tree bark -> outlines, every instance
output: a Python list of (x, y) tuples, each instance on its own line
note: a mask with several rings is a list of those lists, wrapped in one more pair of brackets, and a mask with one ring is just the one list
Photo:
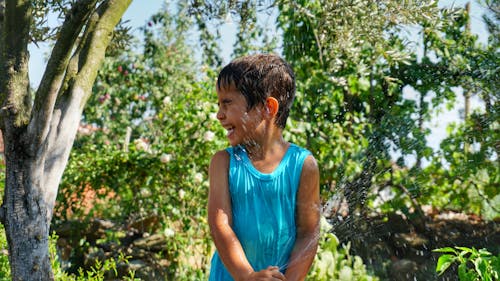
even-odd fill
[(31, 108), (28, 69), (29, 55), (27, 49), (32, 18), (31, 1), (25, 0), (7, 0), (2, 17), (2, 3), (6, 0), (0, 0), (0, 50), (4, 50), (0, 71), (0, 124), (3, 134), (5, 147), (6, 179), (3, 204), (0, 210), (0, 219), (4, 225), (8, 241), (12, 280), (54, 280), (48, 251), (50, 223), (58, 187), (70, 153), (79, 123), (83, 108), (90, 94), (100, 65), (104, 58), (105, 51), (111, 39), (113, 30), (130, 4), (131, 0), (77, 0), (66, 17), (48, 63), (40, 86), (35, 95), (35, 100)]

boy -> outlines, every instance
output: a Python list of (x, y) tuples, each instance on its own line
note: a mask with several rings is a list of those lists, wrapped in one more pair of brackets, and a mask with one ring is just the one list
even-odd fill
[(219, 75), (216, 87), (219, 109), (216, 116), (227, 132), (227, 137), (231, 147), (216, 153), (211, 160), (209, 171), (210, 187), (208, 205), (208, 218), (212, 236), (217, 250), (212, 259), (210, 281), (241, 280), (304, 280), (316, 253), (319, 231), (320, 204), (319, 199), (319, 171), (315, 160), (309, 151), (285, 141), (282, 135), (295, 94), (295, 78), (292, 68), (280, 57), (270, 54), (256, 54), (236, 59), (222, 69)]

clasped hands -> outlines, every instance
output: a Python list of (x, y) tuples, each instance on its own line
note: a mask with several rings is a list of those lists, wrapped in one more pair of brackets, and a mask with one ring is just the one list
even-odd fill
[(287, 280), (285, 276), (279, 271), (279, 267), (275, 266), (270, 266), (265, 269), (256, 272), (252, 272), (248, 275), (241, 280), (243, 281), (285, 281)]

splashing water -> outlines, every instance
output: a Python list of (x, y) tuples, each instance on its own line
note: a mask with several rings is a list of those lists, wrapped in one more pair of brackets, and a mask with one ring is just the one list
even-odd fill
[(317, 247), (317, 240), (318, 242), (321, 236), (321, 232), (318, 230), (315, 234), (313, 239), (309, 240), (306, 245), (296, 257), (295, 259), (292, 259), (283, 265), (280, 266), (279, 269), (281, 272), (285, 272), (287, 268), (293, 266), (298, 263), (302, 262), (303, 260), (308, 259), (315, 255), (316, 251), (312, 252), (313, 249)]

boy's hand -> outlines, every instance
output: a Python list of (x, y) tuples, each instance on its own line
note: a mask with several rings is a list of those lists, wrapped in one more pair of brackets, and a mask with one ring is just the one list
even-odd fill
[(286, 279), (284, 275), (279, 271), (279, 267), (275, 266), (270, 266), (267, 268), (257, 272), (253, 272), (244, 279), (242, 280), (247, 281), (268, 281), (266, 280), (275, 281), (286, 281)]

